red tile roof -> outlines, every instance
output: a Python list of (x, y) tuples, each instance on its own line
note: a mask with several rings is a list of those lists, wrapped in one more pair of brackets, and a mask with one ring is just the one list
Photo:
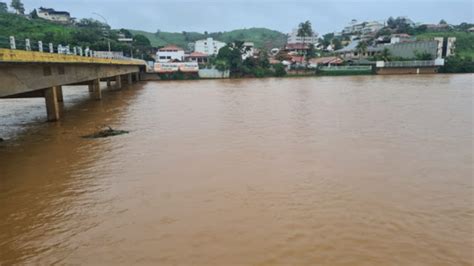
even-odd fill
[(169, 50), (173, 50), (184, 51), (182, 48), (175, 45), (168, 45), (164, 47), (159, 49), (159, 51)]
[(303, 62), (304, 62), (304, 57), (302, 56), (291, 56), (291, 61), (294, 62), (298, 63)]
[(189, 57), (208, 57), (208, 55), (204, 53), (198, 52), (194, 52), (186, 56)]
[(313, 58), (308, 61), (312, 64), (342, 64), (343, 62), (343, 60), (337, 57), (331, 56), (333, 57), (327, 57)]

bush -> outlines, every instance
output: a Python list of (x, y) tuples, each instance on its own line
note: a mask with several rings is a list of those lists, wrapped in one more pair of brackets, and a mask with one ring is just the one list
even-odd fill
[(283, 64), (279, 63), (274, 65), (273, 66), (274, 72), (274, 76), (279, 77), (285, 76), (287, 74), (285, 68), (285, 66)]
[(462, 58), (458, 56), (452, 56), (445, 59), (445, 65), (439, 69), (440, 74), (441, 73), (474, 73), (474, 62), (471, 57), (466, 57)]

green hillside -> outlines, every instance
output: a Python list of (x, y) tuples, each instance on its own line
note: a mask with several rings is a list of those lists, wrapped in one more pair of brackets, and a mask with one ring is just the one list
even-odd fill
[(181, 47), (186, 48), (188, 43), (197, 40), (204, 38), (204, 34), (193, 32), (178, 33), (164, 32), (154, 33), (138, 30), (129, 30), (133, 35), (140, 34), (146, 36), (151, 42), (152, 46), (157, 47), (163, 46), (169, 44), (175, 44)]
[[(254, 42), (257, 48), (265, 48), (270, 49), (276, 47), (280, 47), (284, 45), (286, 41), (286, 35), (280, 32), (264, 28), (251, 28), (247, 29), (242, 29), (225, 32), (208, 33), (208, 36), (220, 41), (226, 42), (230, 42), (238, 40), (241, 41), (247, 41)], [(128, 30), (133, 34), (142, 34), (148, 38), (153, 46), (157, 47), (169, 44), (174, 44), (184, 48), (186, 48), (188, 43), (193, 42), (197, 40), (206, 38), (205, 34), (194, 32), (185, 32), (179, 33), (163, 32), (153, 33), (137, 30)]]
[(277, 47), (281, 47), (285, 45), (287, 39), (286, 35), (278, 31), (268, 29), (264, 28), (251, 28), (247, 29), (240, 29), (227, 32), (211, 34), (209, 35), (213, 36), (214, 34), (216, 39), (225, 42), (229, 42), (237, 40), (254, 42), (256, 47), (269, 49)]
[(34, 40), (42, 40), (45, 42), (49, 42), (56, 41), (60, 43), (70, 43), (72, 40), (72, 36), (74, 31), (73, 27), (53, 23), (43, 20), (29, 20), (22, 16), (8, 13), (0, 13), (0, 45), (4, 46), (8, 44), (8, 36), (15, 36), (18, 41), (27, 38)]

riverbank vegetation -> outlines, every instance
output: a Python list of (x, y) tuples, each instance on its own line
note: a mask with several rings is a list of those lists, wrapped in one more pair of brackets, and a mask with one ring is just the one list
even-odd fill
[[(150, 41), (145, 36), (138, 34), (134, 35), (125, 29), (115, 30), (111, 29), (110, 26), (94, 19), (82, 19), (73, 24), (61, 24), (55, 23), (39, 18), (34, 19), (20, 15), (3, 12), (0, 12), (0, 48), (9, 48), (9, 36), (14, 36), (17, 41), (17, 48), (22, 49), (25, 45), (25, 39), (29, 39), (34, 49), (38, 41), (42, 41), (44, 45), (52, 42), (56, 47), (58, 44), (65, 45), (70, 45), (88, 47), (93, 50), (107, 51), (109, 41), (112, 51), (121, 51), (127, 56), (132, 56), (148, 60), (154, 59), (150, 55), (152, 52), (152, 48)], [(119, 34), (123, 34), (127, 37), (133, 38), (133, 42), (128, 44), (117, 41)]]

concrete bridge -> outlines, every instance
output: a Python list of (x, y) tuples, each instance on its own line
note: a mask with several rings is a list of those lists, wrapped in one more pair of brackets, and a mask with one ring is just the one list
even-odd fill
[(100, 100), (101, 96), (100, 81), (107, 81), (107, 86), (110, 86), (112, 81), (114, 82), (116, 87), (121, 88), (123, 83), (131, 84), (140, 80), (140, 73), (145, 71), (146, 67), (146, 63), (142, 60), (128, 59), (130, 60), (100, 58), (39, 52), (4, 49), (0, 49), (0, 98), (19, 98), (44, 97), (46, 106), (48, 121), (57, 121), (60, 117), (58, 103), (63, 101), (62, 90), (62, 86), (87, 85), (93, 99)]

